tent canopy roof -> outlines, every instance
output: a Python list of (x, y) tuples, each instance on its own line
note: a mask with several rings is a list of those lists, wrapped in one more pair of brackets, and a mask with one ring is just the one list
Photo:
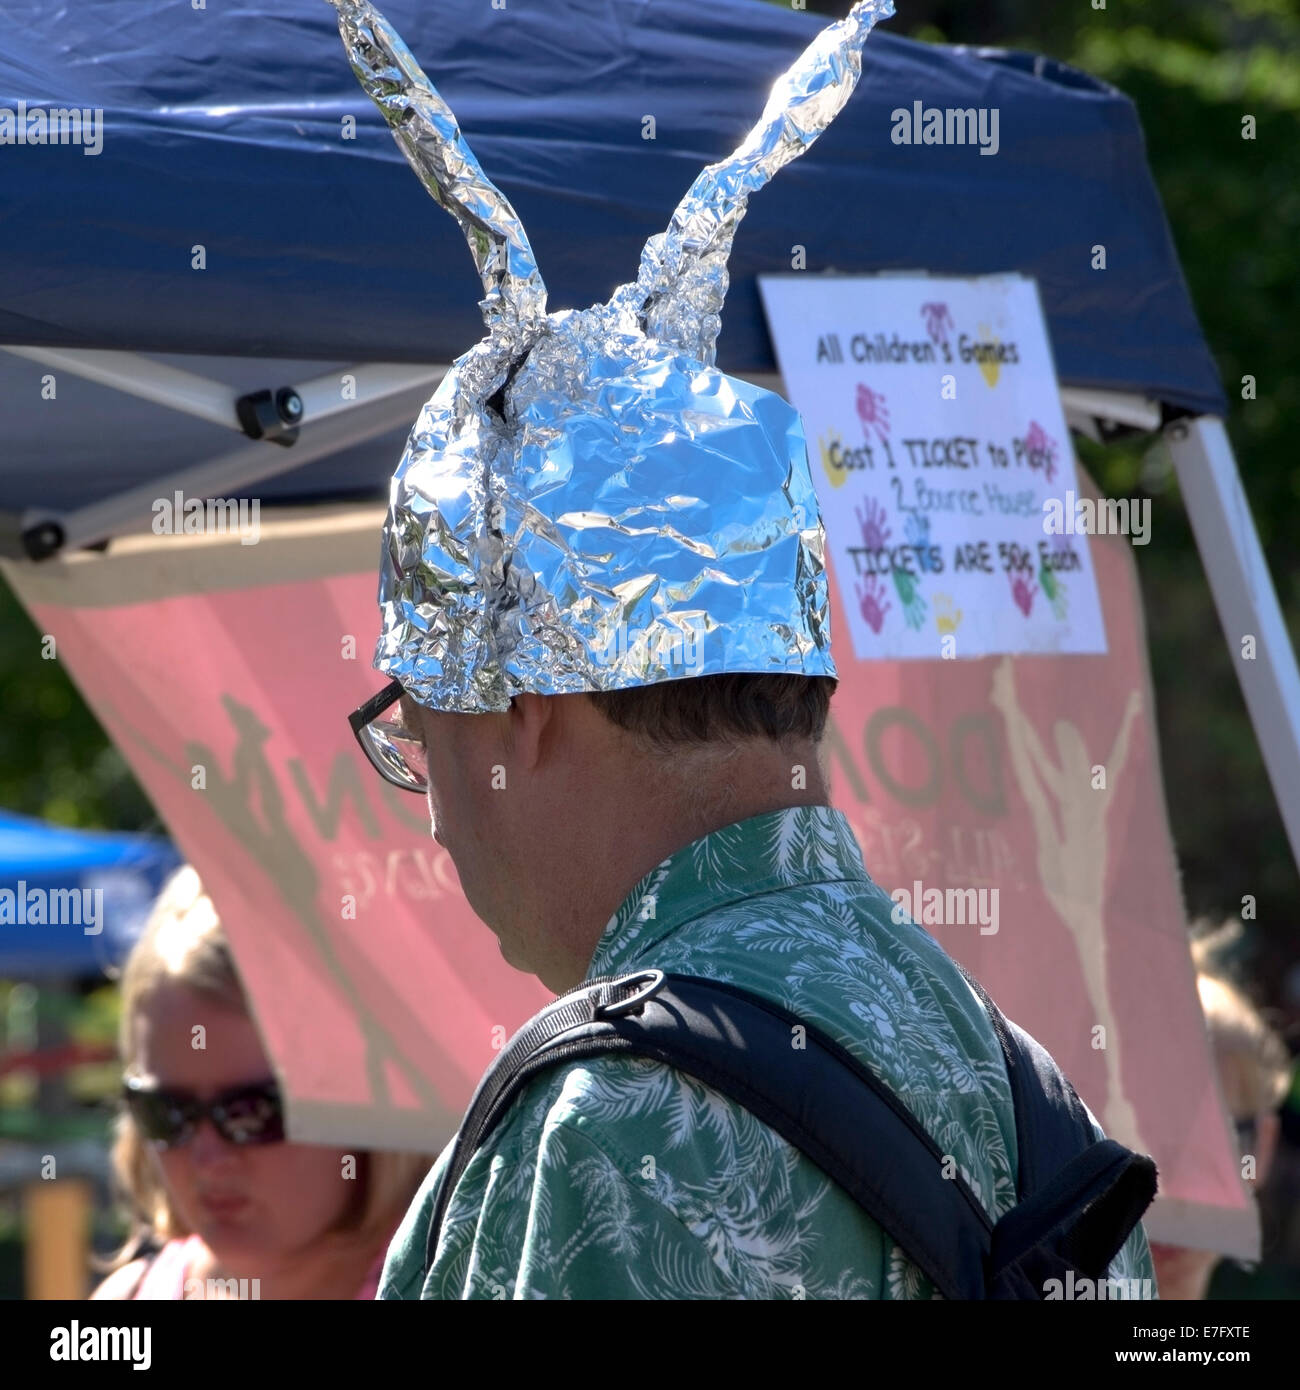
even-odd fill
[[(8, 9), (0, 73), (0, 106), (103, 108), (103, 151), (41, 145), (7, 149), (2, 211), (10, 234), (0, 266), (0, 343), (320, 361), (449, 362), (481, 338), (480, 286), (458, 227), (423, 191), (352, 75), (324, 0), (195, 8), (158, 1), (83, 0), (69, 8), (27, 0)], [(1121, 92), (1053, 62), (1021, 54), (930, 46), (878, 31), (867, 42), (862, 83), (845, 111), (813, 149), (757, 195), (736, 239), (718, 363), (737, 374), (775, 370), (754, 276), (790, 270), (794, 247), (804, 246), (808, 273), (919, 269), (964, 275), (1020, 269), (1038, 278), (1062, 383), (1151, 396), (1178, 410), (1222, 413), (1223, 391), (1198, 325), (1147, 164), (1135, 108)], [(383, 8), (452, 106), (483, 166), (514, 202), (536, 250), (553, 309), (597, 303), (635, 273), (644, 239), (661, 229), (695, 173), (736, 146), (760, 112), (771, 83), (825, 20), (752, 0), (570, 0), (498, 10), (477, 0), (392, 0)], [(891, 111), (914, 104), (997, 111), (998, 153), (965, 146), (892, 144)], [(10, 456), (0, 506), (53, 505), (49, 437)], [(0, 373), (0, 393), (28, 395), (35, 368), (9, 360)], [(104, 469), (102, 458), (56, 480), (66, 493)], [(375, 460), (373, 485), (392, 469), (390, 454)], [(290, 494), (318, 492), (306, 469)], [(1106, 246), (1107, 269), (1091, 268), (1096, 244)], [(203, 246), (207, 268), (192, 269), (193, 247)]]

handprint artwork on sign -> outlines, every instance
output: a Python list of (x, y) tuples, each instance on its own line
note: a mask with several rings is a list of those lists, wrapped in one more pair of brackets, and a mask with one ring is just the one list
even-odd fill
[(892, 573), (894, 584), (902, 605), (904, 618), (910, 628), (919, 629), (924, 622), (927, 606), (917, 587), (915, 577), (901, 568), (893, 568)]
[(961, 608), (954, 609), (952, 596), (944, 593), (935, 593), (934, 604), (936, 628), (940, 635), (954, 634), (962, 622), (963, 612)]
[(1012, 579), (1011, 585), (1012, 595), (1023, 616), (1028, 617), (1031, 611), (1034, 599), (1038, 591), (1037, 587), (1023, 574), (1016, 574)]
[[(1001, 357), (994, 351), (982, 354), (976, 359), (979, 371), (986, 384), (991, 388), (996, 388), (1001, 375)], [(983, 344), (991, 344), (994, 349), (1001, 347), (1001, 339), (989, 323), (981, 322), (978, 326), (978, 340)]]
[(947, 303), (929, 302), (922, 305), (920, 309), (928, 335), (935, 344), (947, 344), (949, 332), (955, 330), (955, 324)]
[(1065, 588), (1063, 584), (1045, 564), (1040, 569), (1038, 575), (1039, 584), (1058, 620), (1064, 620), (1068, 609)]
[(874, 391), (863, 383), (859, 383), (856, 390), (855, 407), (863, 428), (864, 436), (868, 435), (874, 430), (879, 442), (884, 443), (890, 428), (888, 411), (884, 395)]
[(1056, 471), (1057, 444), (1055, 440), (1035, 421), (1031, 421), (1024, 440), (1025, 450), (1031, 467), (1041, 466), (1048, 482), (1053, 481)]
[(1072, 553), (1068, 540), (1063, 537), (1057, 537), (1054, 541), (1051, 550), (1040, 568), (1038, 575), (1039, 584), (1047, 598), (1054, 615), (1058, 621), (1064, 621), (1068, 613), (1067, 588), (1063, 580), (1059, 577), (1057, 570), (1065, 566), (1056, 563), (1058, 557), (1064, 557)]
[(879, 634), (884, 623), (885, 615), (891, 606), (884, 588), (874, 575), (868, 578), (865, 587), (857, 583), (856, 588), (859, 604), (859, 609), (864, 620), (875, 634)]
[(837, 431), (831, 430), (828, 435), (818, 437), (821, 465), (832, 487), (837, 488), (843, 485), (848, 475), (842, 467), (837, 467), (833, 461), (833, 456), (843, 447)]
[(1096, 543), (1072, 517), (1068, 533), (1063, 520), (1085, 488), (1062, 402), (1039, 288), (1032, 277), (1018, 271), (995, 275), (759, 276), (759, 287), (781, 371), (805, 424), (814, 481), (823, 509), (826, 563), (847, 633), (843, 646), (858, 661), (973, 661), (1001, 655), (1105, 654), (1109, 648), (1091, 556)]
[(876, 498), (867, 498), (865, 509), (861, 504), (854, 507), (861, 531), (863, 546), (871, 550), (880, 550), (887, 547), (891, 529), (887, 524), (887, 512)]
[(931, 525), (929, 515), (912, 510), (907, 517), (904, 528), (905, 536), (908, 544), (916, 548), (916, 559), (922, 571), (928, 571), (936, 566), (937, 558), (931, 551)]

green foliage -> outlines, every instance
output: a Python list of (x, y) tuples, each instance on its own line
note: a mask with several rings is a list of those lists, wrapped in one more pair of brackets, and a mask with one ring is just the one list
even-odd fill
[(6, 583), (0, 582), (0, 686), (5, 717), (0, 721), (0, 807), (72, 827), (159, 831), (163, 827), (115, 746), (109, 740), (57, 659), (42, 659), (42, 638)]

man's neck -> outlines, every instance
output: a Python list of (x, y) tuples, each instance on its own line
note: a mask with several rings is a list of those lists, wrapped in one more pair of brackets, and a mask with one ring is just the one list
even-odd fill
[[(793, 763), (806, 769), (803, 776), (793, 775), (784, 759), (767, 777), (757, 768), (738, 767), (734, 776), (704, 789), (692, 786), (688, 778), (678, 779), (678, 785), (651, 786), (633, 805), (625, 797), (606, 807), (605, 814), (588, 814), (583, 844), (590, 850), (553, 881), (552, 913), (557, 927), (552, 938), (558, 948), (555, 959), (537, 971), (540, 980), (558, 994), (582, 982), (606, 928), (638, 883), (664, 861), (711, 833), (758, 816), (798, 806), (829, 806), (829, 797), (814, 756), (808, 763)], [(807, 786), (791, 787), (797, 781), (805, 781)]]

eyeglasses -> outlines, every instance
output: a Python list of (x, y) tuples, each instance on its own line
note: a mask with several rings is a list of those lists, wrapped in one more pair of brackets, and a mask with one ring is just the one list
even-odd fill
[(127, 1077), (123, 1083), (123, 1094), (127, 1109), (142, 1135), (166, 1148), (174, 1148), (188, 1142), (206, 1115), (223, 1139), (237, 1146), (270, 1144), (284, 1140), (283, 1111), (279, 1088), (273, 1079), (227, 1089), (209, 1102), (203, 1102), (190, 1092), (160, 1088), (140, 1077)]
[(388, 686), (349, 715), (349, 724), (369, 761), (389, 783), (404, 790), (424, 795), (428, 787), (427, 753), (421, 734), (407, 723), (400, 702), (404, 689), (395, 678)]

